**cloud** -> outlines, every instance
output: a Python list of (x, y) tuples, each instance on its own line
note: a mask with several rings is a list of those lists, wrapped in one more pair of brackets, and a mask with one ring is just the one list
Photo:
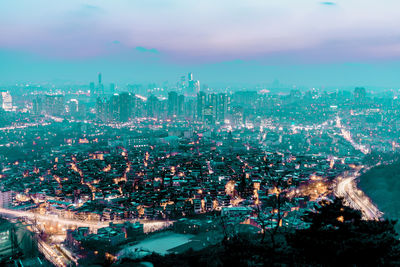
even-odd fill
[(138, 45), (135, 49), (140, 52), (145, 53), (159, 54), (159, 51), (157, 49), (153, 48), (149, 49), (144, 47), (139, 46)]
[(104, 11), (101, 7), (87, 4), (83, 4), (85, 5), (82, 5), (82, 9), (89, 11), (98, 12), (102, 12)]
[[(184, 1), (186, 4), (178, 4), (179, 0), (170, 0), (134, 1), (130, 0), (110, 1), (91, 0), (83, 1), (63, 1), (56, 5), (49, 5), (53, 0), (19, 0), (17, 1), (0, 1), (0, 8), (3, 12), (0, 18), (0, 48), (8, 48), (40, 54), (53, 58), (57, 57), (74, 59), (113, 55), (122, 52), (151, 59), (159, 57), (168, 60), (187, 63), (231, 61), (235, 59), (250, 60), (273, 57), (280, 61), (278, 57), (287, 59), (296, 58), (294, 54), (306, 59), (310, 62), (335, 59), (346, 61), (355, 56), (368, 60), (374, 58), (375, 54), (365, 52), (364, 48), (372, 46), (371, 41), (379, 40), (382, 45), (392, 43), (387, 40), (398, 35), (400, 1), (387, 0), (391, 4), (384, 5), (372, 0), (363, 2), (363, 12), (359, 12), (359, 1), (320, 0), (316, 1), (294, 1), (290, 0), (272, 1), (256, 0)], [(332, 49), (326, 49), (326, 43), (337, 43)], [(159, 6), (160, 2), (169, 7)], [(19, 8), (24, 2), (24, 9)], [(396, 49), (386, 50), (396, 52)], [(389, 58), (391, 53), (385, 53)]]
[(327, 1), (325, 2), (319, 2), (323, 5), (330, 6), (338, 5), (334, 2), (331, 2)]
[(88, 17), (103, 14), (103, 15), (106, 13), (104, 9), (98, 6), (86, 4), (82, 4), (84, 5), (77, 6), (74, 10), (70, 11), (69, 10), (69, 14), (78, 18)]

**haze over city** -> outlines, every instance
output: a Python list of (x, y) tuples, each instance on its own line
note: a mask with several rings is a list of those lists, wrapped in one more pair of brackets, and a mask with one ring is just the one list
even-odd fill
[(353, 0), (321, 1), (308, 0), (248, 1), (230, 0), (147, 0), (143, 1), (107, 0), (16, 0), (0, 2), (0, 266), (111, 266), (182, 267), (193, 266), (400, 266), (400, 64), (400, 1)]

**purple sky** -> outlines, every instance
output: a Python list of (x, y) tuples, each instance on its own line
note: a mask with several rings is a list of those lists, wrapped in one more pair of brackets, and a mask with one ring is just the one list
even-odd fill
[(400, 59), (400, 1), (392, 0), (340, 0), (332, 2), (325, 2), (309, 0), (282, 0), (276, 1), (254, 0), (114, 0), (61, 1), (47, 0), (13, 0), (0, 2), (0, 55), (12, 61), (14, 53), (20, 55), (14, 60), (21, 60), (22, 55), (28, 55), (34, 58), (39, 65), (49, 61), (60, 63), (85, 63), (97, 61), (116, 64), (129, 60), (153, 64), (161, 61), (163, 65), (186, 66), (198, 67), (203, 64), (217, 64), (238, 60), (270, 65), (283, 64), (288, 66), (303, 64), (339, 64), (343, 63), (387, 64)]

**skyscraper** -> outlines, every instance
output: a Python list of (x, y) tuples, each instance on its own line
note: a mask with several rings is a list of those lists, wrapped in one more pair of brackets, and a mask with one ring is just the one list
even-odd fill
[(158, 117), (160, 108), (160, 102), (156, 96), (152, 95), (148, 97), (146, 104), (146, 115), (149, 117)]
[(201, 91), (197, 96), (197, 106), (196, 119), (199, 121), (205, 121), (210, 124), (214, 124), (215, 122), (224, 123), (225, 120), (230, 107), (230, 97), (225, 93), (214, 94), (216, 93), (208, 94), (204, 93), (206, 92)]
[(227, 94), (223, 93), (219, 93), (217, 96), (217, 100), (216, 115), (216, 121), (223, 123), (225, 120), (228, 109), (228, 98)]
[(366, 95), (366, 91), (364, 87), (356, 87), (354, 91), (354, 99), (355, 97), (356, 101), (360, 101), (364, 99), (365, 99)]
[(188, 85), (186, 93), (186, 96), (191, 96), (195, 97), (198, 92), (199, 94), (200, 88), (200, 82), (198, 80), (194, 80), (193, 78), (193, 74), (191, 73), (189, 73), (188, 76)]
[(97, 120), (104, 122), (108, 121), (109, 119), (110, 103), (104, 98), (99, 97), (97, 98), (96, 107), (96, 116)]
[(114, 94), (115, 92), (115, 84), (114, 83), (110, 83), (110, 87), (108, 88), (110, 88), (110, 92), (108, 93)]
[(90, 90), (91, 95), (92, 94), (95, 94), (95, 83), (93, 82), (91, 82), (89, 86)]
[(177, 110), (177, 114), (179, 117), (183, 117), (185, 114), (185, 99), (184, 95), (179, 95), (178, 97)]
[(122, 122), (126, 122), (130, 119), (132, 112), (132, 107), (133, 97), (131, 93), (125, 92), (120, 94), (119, 95), (119, 121)]
[(141, 97), (137, 97), (136, 95), (132, 94), (133, 101), (131, 111), (132, 109), (132, 116), (135, 117), (141, 117), (145, 116), (144, 104), (145, 106), (144, 99)]
[(59, 116), (63, 115), (65, 110), (64, 102), (65, 100), (63, 95), (46, 95), (44, 99), (44, 109), (45, 111), (48, 115)]
[(119, 99), (119, 95), (117, 94), (113, 94), (111, 97), (109, 105), (110, 105), (110, 116), (111, 120), (118, 121), (120, 116), (120, 110)]
[(102, 84), (102, 74), (100, 73), (98, 73), (98, 83), (99, 85)]
[(71, 100), (67, 101), (67, 106), (66, 104), (68, 114), (72, 117), (76, 118), (78, 116), (79, 112), (79, 101), (76, 99), (69, 99)]
[(204, 110), (206, 103), (206, 94), (203, 92), (199, 92), (197, 95), (197, 108), (196, 117), (198, 121), (203, 121), (204, 117)]
[(102, 74), (100, 73), (98, 73), (98, 82), (97, 89), (95, 93), (97, 95), (104, 95), (104, 85), (102, 83)]
[(172, 91), (174, 92), (168, 92), (168, 116), (171, 117), (176, 116), (178, 113), (178, 96), (177, 92)]
[(192, 98), (185, 102), (185, 117), (191, 120), (195, 119), (196, 111), (195, 112), (196, 103), (195, 99)]
[(6, 111), (12, 111), (13, 109), (12, 98), (11, 94), (7, 91), (5, 92), (1, 92), (1, 94), (2, 108)]
[(206, 101), (204, 106), (203, 107), (203, 121), (210, 125), (213, 125), (216, 121), (216, 117), (217, 111), (216, 113), (217, 105), (217, 95), (215, 94), (209, 94), (207, 95), (206, 96)]
[(178, 81), (178, 85), (177, 87), (181, 90), (179, 91), (184, 91), (187, 86), (186, 80), (186, 76), (181, 76), (179, 83)]
[(36, 96), (32, 101), (32, 113), (35, 115), (40, 115), (42, 111), (43, 107), (42, 102), (42, 98), (38, 96)]

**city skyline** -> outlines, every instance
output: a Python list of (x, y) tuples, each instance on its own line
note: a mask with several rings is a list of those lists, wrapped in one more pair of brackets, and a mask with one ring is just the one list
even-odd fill
[(400, 46), (400, 2), (392, 0), (275, 0), (75, 0), (65, 1), (43, 0), (0, 1), (0, 266), (147, 266), (151, 267), (202, 266), (400, 266)]

